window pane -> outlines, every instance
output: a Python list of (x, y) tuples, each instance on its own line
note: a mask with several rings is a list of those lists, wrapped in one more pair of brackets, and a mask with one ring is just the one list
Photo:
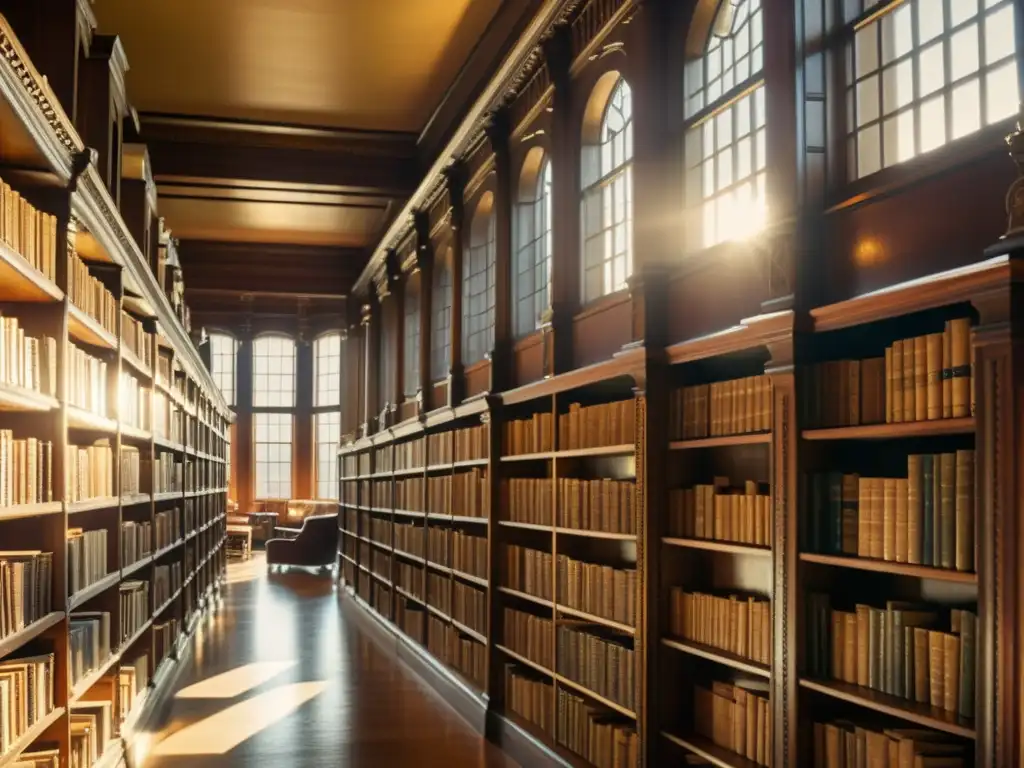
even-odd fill
[(337, 499), (339, 482), (337, 453), (340, 441), (340, 412), (335, 412), (316, 414), (315, 419), (316, 445), (316, 478), (317, 498), (324, 499)]
[(254, 374), (253, 403), (254, 407), (293, 407), (295, 403), (295, 344), (291, 339), (275, 336), (265, 336), (256, 339), (253, 343), (253, 370)]
[(228, 405), (235, 405), (236, 373), (236, 365), (238, 342), (229, 335), (218, 333), (212, 333), (209, 338), (210, 343), (211, 375), (221, 391)]
[(292, 447), (293, 439), (293, 418), (291, 414), (268, 413), (255, 413), (254, 418), (255, 477), (257, 499), (291, 498)]
[(315, 387), (314, 398), (314, 406), (322, 407), (332, 405), (340, 405), (340, 381), (341, 335), (337, 333), (331, 333), (317, 339), (314, 344)]

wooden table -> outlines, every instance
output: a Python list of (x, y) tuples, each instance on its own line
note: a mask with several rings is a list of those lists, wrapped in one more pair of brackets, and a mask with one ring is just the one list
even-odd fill
[(239, 547), (241, 559), (245, 560), (249, 559), (252, 549), (252, 528), (248, 525), (243, 525), (236, 524), (232, 525), (227, 525), (226, 530), (228, 540), (227, 545), (230, 555), (234, 550), (233, 544)]

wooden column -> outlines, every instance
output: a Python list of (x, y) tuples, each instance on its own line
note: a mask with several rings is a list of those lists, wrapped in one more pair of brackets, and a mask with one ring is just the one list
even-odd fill
[(302, 328), (302, 318), (300, 318), (300, 333), (296, 345), (296, 394), (294, 424), (292, 491), (292, 498), (313, 498), (315, 486), (315, 456), (314, 443), (315, 439), (314, 420), (312, 410), (314, 394), (314, 346), (308, 336), (308, 331)]
[(544, 45), (545, 60), (553, 87), (551, 127), (552, 199), (552, 253), (549, 321), (545, 330), (545, 375), (567, 372), (572, 366), (572, 335), (573, 314), (579, 303), (579, 207), (581, 134), (573, 119), (572, 81), (570, 76), (571, 50), (570, 28), (566, 25), (559, 25)]
[(128, 111), (124, 80), (128, 65), (124, 50), (119, 38), (111, 35), (96, 35), (93, 39), (89, 55), (82, 63), (78, 85), (78, 103), (75, 124), (86, 145), (98, 151), (98, 170), (115, 203), (120, 203), (120, 187), (123, 120)]
[(378, 411), (377, 405), (378, 383), (378, 372), (380, 341), (379, 337), (380, 315), (379, 307), (372, 295), (366, 304), (362, 304), (361, 319), (363, 342), (364, 398), (362, 435), (367, 436), (375, 431), (375, 415)]
[(397, 421), (400, 405), (404, 400), (404, 347), (405, 343), (404, 322), (404, 310), (405, 298), (404, 285), (397, 253), (394, 249), (389, 249), (387, 256), (387, 279), (391, 288), (388, 300), (392, 303), (391, 325), (389, 332), (394, 340), (393, 348), (385, 352), (390, 355), (393, 374), (387, 398), (389, 405), (389, 425)]
[(418, 385), (419, 413), (426, 411), (430, 396), (431, 380), (431, 347), (433, 335), (433, 300), (434, 256), (430, 236), (429, 216), (421, 210), (415, 213), (416, 245), (420, 267), (420, 379)]
[(251, 329), (247, 329), (240, 335), (236, 363), (236, 414), (233, 470), (235, 477), (236, 496), (241, 514), (252, 510), (255, 493), (254, 482), (254, 425), (252, 415), (253, 375), (253, 342)]
[(464, 187), (465, 183), (465, 173), (462, 164), (453, 164), (446, 173), (451, 207), (452, 290), (450, 365), (448, 381), (448, 405), (453, 406), (462, 402), (465, 390), (464, 371), (462, 356), (463, 299), (462, 293), (463, 267)]
[(490, 384), (489, 391), (494, 392), (508, 388), (511, 384), (513, 331), (511, 318), (512, 254), (512, 173), (509, 146), (509, 118), (507, 109), (501, 109), (493, 117), (487, 132), (495, 159), (495, 173), (496, 177), (494, 210), (496, 233), (494, 344), (491, 354)]

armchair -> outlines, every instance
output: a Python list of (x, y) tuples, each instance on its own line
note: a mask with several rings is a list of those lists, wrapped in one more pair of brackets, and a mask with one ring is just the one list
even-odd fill
[(338, 527), (338, 518), (337, 514), (306, 517), (297, 536), (293, 539), (274, 538), (266, 541), (266, 554), (268, 566), (279, 565), (291, 565), (309, 567), (321, 567), (333, 565), (337, 557)]

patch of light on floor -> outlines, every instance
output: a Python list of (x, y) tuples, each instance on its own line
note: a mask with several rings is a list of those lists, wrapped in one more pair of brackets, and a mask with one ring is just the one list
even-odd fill
[(152, 748), (149, 756), (177, 756), (224, 755), (251, 737), (283, 720), (302, 706), (325, 691), (329, 684), (325, 681), (292, 684), (278, 687), (231, 706), (176, 732)]
[(175, 697), (181, 699), (225, 699), (237, 697), (265, 683), (276, 676), (296, 665), (297, 661), (260, 662), (248, 664), (203, 680), (180, 690)]

